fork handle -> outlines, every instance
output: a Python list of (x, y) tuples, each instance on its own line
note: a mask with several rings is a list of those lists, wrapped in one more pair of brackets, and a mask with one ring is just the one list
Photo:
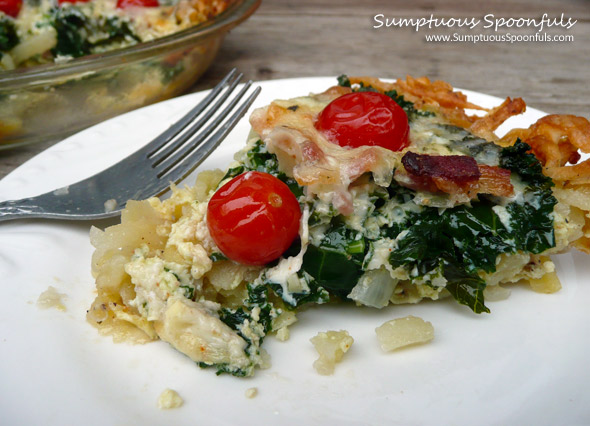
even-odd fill
[(19, 200), (12, 200), (0, 202), (0, 222), (21, 218), (33, 218), (54, 217), (37, 204), (33, 198), (26, 198)]

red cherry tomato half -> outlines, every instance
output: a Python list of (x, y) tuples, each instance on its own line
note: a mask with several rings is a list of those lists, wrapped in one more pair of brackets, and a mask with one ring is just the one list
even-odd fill
[(160, 6), (158, 0), (117, 0), (117, 8), (121, 9), (125, 9), (131, 7), (156, 7)]
[(301, 211), (298, 201), (286, 184), (269, 174), (251, 170), (236, 177), (224, 185), (213, 195), (208, 204), (207, 221), (209, 231), (216, 244), (225, 256), (239, 263), (251, 265), (264, 265), (280, 257), (290, 246), (298, 234)]
[(5, 14), (10, 16), (12, 17), (16, 17), (19, 13), (22, 6), (22, 0), (0, 0), (0, 11), (4, 12)]
[(342, 146), (355, 148), (366, 145), (377, 145), (395, 151), (401, 150), (409, 144), (408, 136), (409, 132), (408, 118), (404, 110), (394, 101), (389, 97), (383, 94), (375, 92), (357, 92), (344, 95), (337, 98), (325, 107), (319, 115), (315, 127), (324, 134), (329, 140)]

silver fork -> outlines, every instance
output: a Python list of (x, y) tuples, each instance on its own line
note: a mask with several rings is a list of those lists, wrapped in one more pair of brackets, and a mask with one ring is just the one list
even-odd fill
[(128, 200), (140, 200), (164, 193), (172, 182), (177, 183), (183, 179), (209, 156), (246, 112), (260, 92), (260, 87), (256, 87), (245, 100), (241, 101), (251, 87), (252, 82), (248, 81), (233, 98), (229, 98), (243, 76), (234, 69), (197, 105), (177, 122), (142, 148), (114, 165), (91, 177), (81, 181), (35, 197), (0, 202), (0, 221), (22, 218), (45, 218), (79, 220), (99, 219), (118, 215)]

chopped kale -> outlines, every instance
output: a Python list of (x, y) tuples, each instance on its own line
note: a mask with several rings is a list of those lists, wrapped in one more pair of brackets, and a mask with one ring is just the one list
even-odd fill
[(162, 82), (166, 84), (170, 83), (179, 75), (185, 70), (185, 67), (183, 61), (179, 61), (173, 65), (160, 62), (156, 63), (156, 67), (159, 68), (162, 74)]
[(531, 185), (536, 185), (545, 188), (551, 188), (553, 185), (552, 179), (542, 174), (542, 166), (538, 159), (533, 154), (529, 153), (531, 148), (528, 144), (524, 143), (517, 139), (514, 145), (509, 147), (503, 148), (500, 154), (500, 167), (507, 169), (519, 174), (523, 181)]
[(191, 286), (180, 286), (180, 288), (184, 290), (185, 294), (185, 297), (189, 299), (194, 300), (195, 292), (195, 288)]
[[(406, 113), (411, 122), (415, 117), (420, 116), (426, 117), (436, 115), (430, 111), (419, 110), (415, 108), (413, 103), (406, 100), (403, 96), (398, 94), (396, 90), (392, 90), (384, 93), (396, 102)], [(358, 86), (353, 88), (353, 92), (379, 92), (374, 87), (368, 86), (361, 82)], [(346, 75), (340, 75), (337, 79), (339, 85), (345, 87), (352, 87), (350, 80)]]
[(239, 166), (231, 169), (227, 172), (223, 179), (232, 178), (247, 171), (258, 171), (268, 173), (276, 177), (285, 183), (296, 197), (303, 195), (303, 188), (296, 183), (295, 179), (289, 177), (284, 173), (280, 171), (277, 157), (275, 155), (268, 152), (264, 143), (260, 140), (258, 140), (252, 149), (248, 151), (246, 160), (243, 166)]
[(523, 182), (527, 184), (522, 200), (518, 200), (505, 207), (511, 216), (510, 226), (514, 229), (514, 237), (519, 249), (533, 253), (540, 253), (556, 245), (555, 240), (553, 218), (553, 211), (557, 201), (552, 194), (551, 188), (553, 184), (552, 180), (543, 174), (541, 164), (533, 154), (527, 152), (531, 149), (528, 145), (517, 140), (515, 144), (502, 150), (500, 158), (500, 166), (519, 174)]
[(252, 284), (248, 284), (247, 288), (248, 292), (248, 297), (245, 302), (246, 306), (251, 308), (258, 307), (260, 310), (258, 323), (262, 324), (265, 334), (272, 330), (272, 313), (274, 309), (273, 305), (268, 300), (268, 288), (264, 285), (260, 285), (256, 286)]
[[(240, 327), (247, 321), (251, 324), (260, 323), (263, 327), (264, 334), (268, 333), (272, 328), (272, 312), (274, 308), (272, 304), (268, 301), (268, 289), (266, 285), (261, 285), (247, 284), (248, 295), (244, 302), (244, 306), (237, 309), (222, 308), (219, 312), (220, 320), (234, 330), (251, 346), (253, 342), (241, 333)], [(260, 309), (257, 320), (254, 320), (251, 313), (254, 308)], [(264, 335), (261, 335), (259, 344), (263, 342)]]
[(413, 103), (406, 100), (403, 96), (398, 94), (396, 90), (393, 90), (384, 93), (394, 100), (406, 113), (410, 121), (419, 116), (426, 117), (436, 115), (430, 111), (420, 110), (415, 108)]
[(215, 253), (210, 253), (212, 254), (208, 257), (214, 262), (216, 262), (224, 260), (228, 260), (228, 259), (223, 253), (219, 252), (213, 252)]
[(468, 305), (476, 312), (487, 312), (483, 299), (484, 281), (477, 275), (479, 271), (486, 272), (495, 272), (497, 256), (503, 253), (513, 253), (519, 250), (536, 252), (530, 249), (544, 249), (554, 246), (544, 229), (540, 228), (539, 223), (551, 222), (549, 228), (553, 231), (551, 215), (544, 210), (549, 206), (552, 212), (553, 205), (545, 199), (552, 196), (548, 193), (535, 193), (531, 203), (521, 205), (517, 202), (509, 203), (506, 208), (512, 215), (512, 230), (506, 228), (492, 209), (493, 204), (486, 200), (474, 201), (471, 206), (458, 206), (440, 213), (437, 209), (429, 208), (418, 214), (410, 215), (404, 225), (398, 226), (395, 230), (406, 229), (398, 234), (397, 247), (390, 255), (390, 263), (395, 267), (405, 265), (410, 271), (415, 267), (420, 277), (439, 267), (442, 254), (444, 263), (441, 271), (448, 282), (447, 289), (461, 303)]
[(0, 51), (5, 52), (9, 51), (19, 43), (19, 39), (14, 22), (14, 21), (6, 16), (2, 16), (0, 19)]
[(337, 77), (338, 85), (344, 87), (351, 87), (351, 83), (349, 79), (349, 77), (343, 74)]
[(248, 284), (247, 288), (248, 292), (248, 297), (246, 301), (249, 306), (260, 306), (265, 305), (268, 301), (268, 290), (266, 286), (262, 285), (258, 285)]
[(118, 17), (102, 17), (95, 19), (87, 16), (74, 4), (67, 7), (55, 7), (50, 10), (50, 22), (57, 32), (57, 43), (51, 52), (56, 56), (70, 56), (75, 58), (90, 54), (95, 47), (113, 43), (119, 43), (126, 40), (137, 42), (141, 41), (132, 31), (127, 21)]
[(457, 126), (446, 124), (437, 124), (437, 126), (449, 133), (453, 136), (450, 142), (453, 149), (475, 158), (478, 163), (493, 165), (495, 164), (487, 164), (493, 159), (497, 159), (502, 149), (500, 146), (474, 135), (467, 130)]
[[(496, 260), (501, 253), (510, 254), (520, 250), (533, 253), (539, 253), (554, 246), (552, 211), (556, 201), (551, 192), (551, 180), (543, 176), (537, 158), (526, 153), (528, 146), (522, 145), (501, 150), (501, 166), (516, 172), (527, 170), (520, 176), (527, 185), (522, 197), (506, 204), (505, 208), (510, 214), (510, 226), (505, 226), (492, 208), (496, 205), (484, 196), (468, 205), (462, 205), (442, 210), (427, 207), (398, 216), (398, 220), (382, 226), (380, 238), (386, 237), (396, 240), (396, 248), (390, 253), (389, 262), (394, 268), (401, 266), (412, 273), (412, 278), (432, 286), (427, 277), (440, 273), (447, 281), (447, 289), (459, 302), (468, 306), (476, 313), (489, 312), (482, 297), (486, 282), (479, 277), (480, 272), (494, 273), (496, 269)], [(303, 269), (315, 278), (322, 287), (341, 297), (345, 297), (356, 284), (372, 253), (373, 241), (367, 238), (362, 239), (336, 219), (332, 221), (322, 241), (316, 246), (309, 246), (304, 259)], [(414, 194), (412, 190), (401, 187), (393, 182), (386, 193), (382, 192), (378, 194), (379, 205), (373, 215), (382, 215), (411, 200)], [(360, 260), (365, 253), (365, 262)]]
[(289, 292), (288, 295), (284, 294), (284, 288), (279, 284), (266, 279), (265, 279), (264, 284), (269, 288), (286, 303), (287, 308), (296, 308), (308, 303), (313, 303), (320, 304), (328, 302), (329, 298), (328, 292), (308, 273), (303, 269), (297, 273), (297, 277), (305, 283), (309, 290), (298, 292)]
[(52, 53), (56, 56), (70, 56), (75, 58), (90, 54), (90, 44), (87, 39), (89, 20), (82, 12), (75, 7), (69, 7), (65, 8), (57, 7), (50, 10), (51, 18), (51, 23), (57, 33), (57, 42), (56, 47), (52, 49)]
[(471, 308), (476, 313), (490, 312), (484, 303), (484, 297), (483, 293), (487, 284), (476, 273), (467, 273), (464, 269), (457, 265), (450, 262), (445, 262), (443, 266), (444, 272), (444, 276), (447, 280), (446, 288), (456, 301)]
[(197, 365), (201, 368), (205, 369), (206, 368), (216, 368), (216, 375), (229, 374), (238, 377), (245, 377), (251, 374), (249, 370), (246, 370), (233, 367), (226, 363), (218, 364), (211, 364), (203, 362), (197, 362)]
[(355, 285), (362, 274), (362, 265), (366, 249), (365, 239), (361, 233), (349, 229), (340, 222), (327, 231), (319, 246), (309, 245), (303, 259), (302, 269), (312, 276), (318, 284), (329, 292), (345, 300), (347, 296)]
[(219, 312), (220, 316), (220, 320), (222, 321), (231, 328), (239, 332), (239, 327), (242, 326), (245, 320), (252, 320), (250, 314), (244, 311), (245, 310), (241, 307), (236, 310), (231, 309), (227, 308), (222, 308)]
[(369, 86), (363, 85), (365, 84), (361, 82), (358, 87), (354, 88), (353, 91), (354, 92), (379, 92), (379, 91), (371, 86)]
[[(502, 149), (461, 129), (456, 129), (457, 141), (467, 155), (484, 158), (499, 158), (500, 166), (511, 171), (526, 185), (523, 193), (501, 205), (509, 214), (509, 223), (504, 223), (492, 208), (496, 205), (493, 197), (480, 196), (469, 204), (445, 209), (426, 207), (404, 211), (401, 206), (409, 204), (417, 193), (394, 182), (372, 195), (375, 207), (370, 216), (379, 218), (380, 230), (378, 236), (352, 230), (342, 220), (336, 211), (319, 213), (312, 211), (309, 226), (326, 226), (322, 239), (314, 244), (308, 244), (298, 276), (309, 287), (309, 291), (285, 294), (282, 285), (267, 281), (249, 289), (250, 300), (246, 305), (250, 309), (254, 306), (265, 307), (267, 314), (272, 307), (268, 301), (268, 289), (285, 301), (286, 305), (296, 307), (304, 303), (321, 303), (327, 300), (327, 292), (345, 299), (364, 272), (373, 253), (375, 241), (382, 238), (395, 239), (395, 247), (389, 255), (389, 263), (394, 267), (403, 266), (410, 274), (413, 281), (433, 286), (432, 277), (443, 276), (446, 281), (445, 289), (460, 303), (469, 307), (476, 313), (489, 312), (484, 302), (483, 292), (486, 284), (479, 274), (495, 272), (497, 259), (500, 254), (511, 254), (520, 250), (532, 253), (539, 253), (555, 245), (552, 211), (556, 203), (551, 191), (552, 181), (543, 175), (541, 165), (533, 155), (527, 153), (530, 148), (519, 141), (512, 147)], [(289, 182), (285, 175), (278, 171), (278, 158), (268, 152), (262, 142), (258, 141), (248, 153), (244, 166), (229, 171), (228, 175), (236, 175), (247, 170), (259, 170), (268, 172)], [(411, 115), (414, 105), (391, 91), (390, 96)], [(303, 190), (294, 181), (296, 196)], [(301, 246), (298, 240), (292, 250), (296, 253)], [(372, 90), (361, 86), (358, 90)]]
[(221, 181), (225, 181), (227, 179), (231, 179), (246, 171), (245, 167), (242, 165), (236, 167), (228, 169), (228, 170), (221, 180)]
[(130, 27), (129, 22), (117, 16), (112, 16), (108, 17), (100, 17), (96, 23), (96, 34), (100, 34), (99, 36), (94, 35), (92, 39), (92, 44), (96, 46), (102, 44), (111, 43), (128, 39), (133, 40), (137, 42), (141, 42), (141, 40), (138, 36), (134, 34)]

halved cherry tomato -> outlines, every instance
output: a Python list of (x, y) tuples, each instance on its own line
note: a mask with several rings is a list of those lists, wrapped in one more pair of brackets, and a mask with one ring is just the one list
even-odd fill
[(5, 14), (10, 16), (12, 17), (16, 17), (19, 13), (22, 6), (22, 0), (0, 0), (0, 11), (4, 12)]
[(286, 184), (270, 174), (251, 170), (236, 177), (221, 187), (210, 199), (207, 212), (207, 225), (213, 240), (225, 256), (239, 263), (251, 265), (264, 265), (280, 257), (291, 245), (298, 234), (301, 211), (298, 201)]
[(122, 9), (123, 9), (130, 7), (156, 7), (160, 6), (158, 0), (117, 0), (117, 8)]
[(337, 98), (325, 107), (319, 115), (315, 127), (322, 132), (329, 140), (342, 146), (355, 148), (366, 145), (377, 145), (397, 152), (409, 144), (408, 136), (409, 132), (408, 118), (404, 110), (394, 101), (389, 97), (383, 94), (375, 92), (357, 92), (347, 94)]

